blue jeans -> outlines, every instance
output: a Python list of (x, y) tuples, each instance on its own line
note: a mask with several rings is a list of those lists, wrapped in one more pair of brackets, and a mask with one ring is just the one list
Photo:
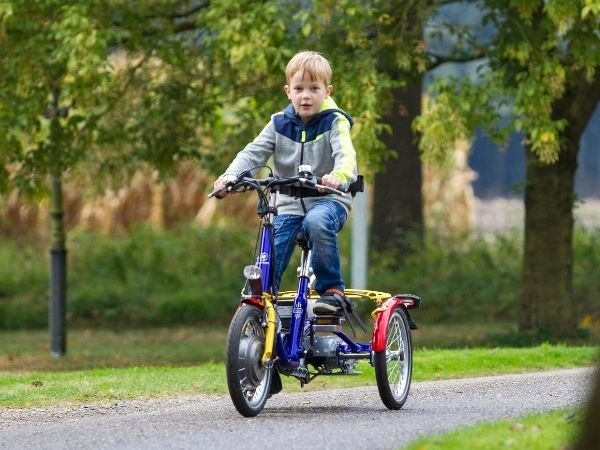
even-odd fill
[(316, 279), (315, 289), (319, 294), (331, 287), (336, 287), (344, 289), (344, 282), (342, 278), (337, 233), (342, 229), (347, 217), (346, 209), (338, 202), (334, 200), (323, 199), (314, 204), (305, 216), (286, 214), (279, 215), (274, 218), (275, 263), (274, 286), (278, 292), (282, 274), (288, 265), (296, 245), (295, 239), (299, 231), (303, 231), (312, 251), (312, 266)]

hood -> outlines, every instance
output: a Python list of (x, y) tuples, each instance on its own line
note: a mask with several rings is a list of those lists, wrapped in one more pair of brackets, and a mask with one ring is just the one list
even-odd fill
[[(314, 122), (318, 122), (322, 118), (328, 115), (333, 113), (338, 112), (344, 115), (349, 121), (352, 127), (353, 122), (353, 118), (346, 112), (338, 107), (336, 103), (330, 95), (324, 101), (321, 108), (320, 112), (315, 115), (306, 125), (308, 125)], [(297, 123), (302, 124), (302, 122), (300, 118), (297, 114), (293, 106), (293, 104), (289, 104), (284, 110), (284, 116), (290, 120)]]

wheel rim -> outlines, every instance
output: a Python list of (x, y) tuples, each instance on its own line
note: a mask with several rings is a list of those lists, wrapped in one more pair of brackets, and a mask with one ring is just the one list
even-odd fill
[(399, 315), (394, 314), (389, 324), (386, 351), (386, 367), (388, 380), (391, 392), (395, 399), (400, 399), (404, 396), (409, 376), (410, 366), (410, 361), (406, 357), (406, 351), (407, 339), (406, 330)]
[(244, 326), (240, 340), (238, 355), (238, 378), (243, 395), (247, 403), (251, 406), (259, 404), (262, 400), (264, 395), (269, 373), (264, 367), (261, 360), (264, 350), (264, 331), (261, 325), (253, 318), (249, 318)]

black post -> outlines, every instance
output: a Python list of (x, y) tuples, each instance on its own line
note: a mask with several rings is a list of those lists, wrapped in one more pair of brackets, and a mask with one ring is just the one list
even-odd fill
[(62, 183), (60, 174), (53, 174), (52, 179), (52, 199), (50, 211), (51, 220), (50, 263), (50, 292), (49, 319), (51, 339), (51, 355), (58, 358), (64, 356), (66, 352), (66, 305), (67, 251), (65, 245), (65, 239), (62, 203)]

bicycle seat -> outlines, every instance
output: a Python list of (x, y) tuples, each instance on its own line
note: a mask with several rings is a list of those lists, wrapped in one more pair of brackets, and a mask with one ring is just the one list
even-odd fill
[(308, 242), (304, 233), (303, 230), (301, 230), (297, 233), (296, 237), (296, 241), (299, 246), (303, 249), (308, 249)]

